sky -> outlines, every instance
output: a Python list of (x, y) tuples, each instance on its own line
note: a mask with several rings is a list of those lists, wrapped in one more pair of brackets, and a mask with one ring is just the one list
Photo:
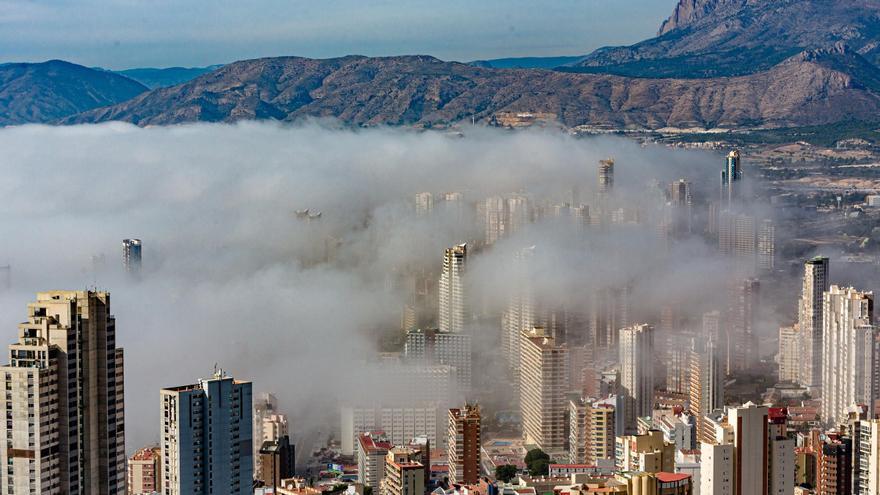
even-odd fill
[(59, 58), (86, 65), (117, 69), (140, 67), (202, 66), (267, 56), (292, 55), (323, 58), (355, 54), (372, 56), (427, 54), (446, 60), (466, 61), (504, 57), (582, 55), (602, 46), (628, 44), (653, 36), (662, 20), (673, 11), (675, 0), (479, 0), (449, 0), (441, 2), (428, 0), (263, 0), (244, 2), (233, 0), (44, 0), (0, 0), (0, 62), (40, 61)]

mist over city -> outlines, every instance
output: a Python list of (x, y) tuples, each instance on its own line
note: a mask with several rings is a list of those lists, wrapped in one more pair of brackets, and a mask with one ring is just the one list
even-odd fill
[[(399, 281), (407, 270), (424, 270), (439, 279), (444, 248), (463, 242), (484, 243), (485, 229), (477, 217), (475, 203), (492, 195), (528, 194), (538, 206), (568, 203), (574, 186), (586, 200), (596, 194), (596, 164), (604, 157), (615, 156), (615, 199), (650, 213), (666, 200), (648, 196), (652, 182), (689, 176), (701, 194), (711, 194), (717, 165), (706, 153), (647, 148), (616, 138), (575, 139), (541, 130), (515, 134), (476, 128), (464, 136), (383, 129), (352, 131), (325, 122), (288, 126), (270, 124), (206, 125), (142, 129), (122, 124), (70, 128), (24, 127), (0, 131), (0, 147), (7, 159), (4, 211), (17, 220), (3, 223), (4, 263), (12, 266), (12, 289), (2, 294), (4, 326), (12, 328), (25, 317), (23, 307), (41, 287), (113, 288), (112, 308), (122, 327), (118, 340), (127, 350), (127, 386), (134, 390), (155, 390), (175, 383), (176, 377), (207, 375), (216, 363), (239, 376), (262, 376), (256, 390), (273, 391), (289, 408), (294, 427), (304, 429), (365, 385), (381, 396), (382, 384), (358, 382), (359, 371), (378, 359), (380, 338), (400, 327), (400, 315), (407, 296)], [(535, 245), (535, 261), (527, 276), (539, 299), (576, 307), (584, 305), (593, 289), (629, 283), (640, 304), (634, 309), (644, 321), (655, 321), (663, 304), (683, 298), (696, 308), (712, 308), (725, 281), (725, 262), (697, 237), (666, 249), (653, 231), (634, 224), (614, 226), (599, 235), (546, 219), (529, 225), (475, 256), (468, 274), (474, 297), (486, 301), (474, 314), (487, 321), (506, 307), (513, 278), (508, 267), (517, 249)], [(135, 444), (158, 440), (156, 394), (128, 394), (130, 433)], [(463, 193), (461, 212), (416, 216), (413, 195), (423, 191)], [(123, 272), (119, 243), (123, 237), (142, 237), (145, 251), (142, 272), (136, 279)], [(479, 343), (497, 347), (501, 322), (481, 323)], [(38, 168), (43, 181), (29, 186), (31, 173)], [(296, 211), (306, 209), (318, 219), (298, 218)]]

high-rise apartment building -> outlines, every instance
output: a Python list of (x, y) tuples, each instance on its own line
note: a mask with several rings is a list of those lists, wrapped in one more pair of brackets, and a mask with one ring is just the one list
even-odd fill
[(784, 420), (778, 411), (771, 412), (766, 406), (757, 406), (751, 402), (739, 407), (728, 407), (726, 415), (714, 422), (714, 437), (711, 442), (701, 442), (701, 492), (716, 495), (752, 494), (763, 495), (789, 493), (793, 489), (795, 468), (794, 459), (794, 440), (787, 437)]
[(727, 306), (725, 310), (724, 328), (726, 337), (721, 347), (725, 371), (728, 375), (752, 369), (758, 363), (758, 342), (756, 330), (756, 323), (759, 303), (760, 283), (756, 278), (750, 278), (730, 286), (730, 295), (727, 299)]
[(690, 234), (692, 230), (693, 214), (693, 208), (692, 185), (688, 180), (681, 178), (669, 184), (668, 189), (668, 201), (671, 216), (670, 223), (672, 237), (680, 238)]
[(385, 476), (385, 457), (392, 448), (392, 444), (380, 433), (367, 433), (358, 434), (357, 453), (358, 475), (358, 482), (372, 489), (374, 494), (378, 494)]
[(877, 331), (873, 324), (873, 293), (832, 285), (823, 297), (822, 370), (822, 404), (821, 415), (826, 424), (837, 425), (846, 419), (848, 409), (858, 404), (867, 405), (871, 413), (877, 396), (880, 379), (875, 372), (876, 363), (880, 360), (876, 350)]
[(732, 210), (723, 210), (718, 213), (718, 220), (717, 224), (719, 248), (720, 253), (735, 264), (740, 271), (749, 271), (754, 269), (756, 261), (757, 235), (756, 220), (754, 216)]
[(442, 273), (439, 284), (439, 329), (443, 332), (463, 332), (468, 322), (468, 300), (464, 280), (467, 258), (467, 244), (460, 244), (445, 250)]
[[(264, 442), (270, 442), (275, 441), (285, 435), (289, 435), (289, 428), (286, 415), (279, 413), (277, 397), (270, 393), (263, 393), (253, 400), (253, 453), (258, 453), (262, 447)], [(254, 473), (261, 473), (261, 456), (254, 455)]]
[(797, 324), (793, 325), (779, 327), (778, 340), (778, 352), (777, 356), (778, 372), (778, 378), (780, 382), (789, 382), (794, 383), (798, 382), (802, 356), (801, 355), (800, 332)]
[(6, 447), (0, 451), (3, 467), (0, 471), (0, 493), (26, 493), (84, 495), (124, 494), (126, 481), (124, 433), (123, 370), (123, 350), (116, 347), (115, 319), (110, 312), (110, 298), (107, 292), (77, 291), (52, 291), (37, 294), (37, 300), (28, 305), (28, 320), (19, 325), (18, 342), (9, 346), (9, 364), (0, 368), (5, 383), (6, 397), (5, 404), (7, 421), (3, 423), (2, 437), (6, 439)]
[(711, 426), (707, 424), (706, 416), (724, 407), (724, 371), (714, 339), (711, 337), (695, 339), (689, 353), (689, 382), (688, 393), (689, 407), (696, 420), (697, 440), (707, 442), (714, 436)]
[(290, 443), (289, 436), (285, 434), (274, 440), (264, 442), (258, 452), (260, 459), (260, 470), (257, 474), (257, 479), (261, 480), (266, 487), (276, 488), (281, 486), (281, 481), (285, 479), (293, 477), (295, 473), (295, 446)]
[(858, 439), (858, 461), (855, 465), (856, 473), (854, 482), (858, 482), (858, 490), (857, 495), (880, 495), (880, 419), (861, 420), (856, 434)]
[(653, 409), (654, 387), (654, 362), (656, 358), (654, 347), (654, 327), (647, 324), (640, 324), (620, 329), (619, 354), (621, 391), (624, 396), (624, 409), (622, 417), (627, 432), (636, 432), (636, 418), (651, 415)]
[(476, 484), (480, 477), (481, 419), (479, 406), (466, 404), (463, 408), (457, 408), (449, 409), (448, 418), (448, 448), (447, 452), (450, 484)]
[(823, 295), (829, 288), (829, 259), (825, 257), (815, 257), (804, 262), (804, 273), (801, 298), (799, 304), (799, 311), (798, 328), (801, 335), (801, 356), (800, 384), (813, 390), (817, 390), (821, 387), (822, 373)]
[(387, 452), (385, 460), (385, 474), (381, 484), (381, 495), (420, 495), (424, 493), (426, 483), (424, 466), (419, 460), (419, 453), (407, 447), (394, 447)]
[(509, 369), (514, 380), (518, 380), (520, 361), (520, 342), (522, 333), (530, 331), (536, 324), (536, 307), (535, 294), (533, 293), (529, 268), (535, 253), (535, 247), (533, 246), (517, 251), (514, 256), (512, 267), (512, 275), (515, 282), (510, 289), (510, 297), (507, 310), (503, 313), (501, 346), (503, 354), (507, 360)]
[(436, 329), (416, 329), (407, 332), (404, 350), (404, 359), (410, 362), (419, 362), (429, 364), (447, 365), (455, 368), (456, 382), (460, 391), (469, 391), (471, 386), (471, 364), (472, 358), (471, 335), (463, 333), (455, 333), (443, 332)]
[(816, 482), (816, 493), (825, 495), (848, 494), (853, 493), (853, 447), (851, 438), (842, 436), (836, 433), (831, 433), (820, 443), (817, 454)]
[(528, 332), (522, 332), (521, 349), (520, 382), (520, 408), (525, 441), (534, 444), (552, 456), (556, 455), (560, 457), (567, 455), (566, 444), (566, 414), (568, 406), (567, 396), (569, 384), (569, 362), (567, 345), (560, 345), (541, 328), (535, 328)]
[(613, 192), (614, 180), (614, 165), (615, 163), (613, 158), (600, 160), (598, 167), (598, 192), (600, 200), (604, 199)]
[(425, 216), (429, 214), (433, 211), (433, 204), (434, 206), (433, 195), (429, 192), (421, 192), (416, 194), (415, 193), (414, 201), (415, 205), (415, 209), (417, 216)]
[(676, 448), (674, 443), (666, 441), (662, 432), (658, 430), (649, 430), (645, 433), (638, 435), (629, 435), (616, 438), (616, 452), (615, 456), (617, 468), (623, 471), (645, 472), (649, 473), (668, 472), (674, 472), (674, 465)]
[(625, 285), (615, 288), (608, 287), (596, 289), (592, 294), (591, 303), (590, 336), (591, 343), (594, 349), (613, 352), (617, 349), (620, 329), (629, 326), (630, 322), (631, 292), (630, 287)]
[(343, 408), (341, 413), (342, 435), (341, 444), (342, 452), (347, 455), (357, 452), (358, 436), (366, 432), (377, 431), (382, 431), (389, 442), (396, 445), (402, 445), (410, 439), (417, 437), (425, 437), (433, 445), (437, 445), (438, 440), (445, 438), (447, 426), (441, 413), (442, 408), (436, 403), (422, 403), (414, 402), (409, 405), (378, 407), (365, 407)]
[(601, 461), (610, 461), (614, 459), (615, 451), (616, 420), (615, 418), (617, 397), (613, 396), (600, 400), (585, 397), (569, 399), (569, 432), (569, 463), (576, 464), (598, 465)]
[(771, 272), (775, 269), (776, 261), (776, 230), (775, 223), (770, 219), (762, 219), (758, 225), (757, 230), (757, 267), (759, 271), (764, 273)]
[(127, 466), (127, 495), (149, 495), (162, 492), (162, 466), (161, 449), (158, 447), (146, 447), (138, 450), (128, 459)]
[(478, 212), (483, 219), (483, 223), (485, 234), (485, 241), (486, 245), (492, 245), (503, 237), (505, 233), (506, 205), (505, 199), (500, 196), (493, 196), (485, 199), (479, 206), (481, 211)]
[(123, 247), (122, 257), (124, 270), (131, 275), (137, 275), (140, 273), (142, 264), (142, 243), (140, 239), (124, 239), (122, 243)]
[(728, 154), (725, 166), (721, 173), (721, 204), (727, 206), (736, 202), (738, 198), (740, 188), (739, 186), (743, 176), (741, 161), (740, 151), (734, 150)]
[(235, 380), (218, 369), (212, 378), (200, 380), (195, 384), (163, 389), (160, 393), (162, 409), (161, 432), (164, 484), (164, 495), (207, 495), (213, 493), (237, 495), (253, 494), (253, 470), (254, 466), (252, 444), (253, 425), (252, 412), (252, 383)]

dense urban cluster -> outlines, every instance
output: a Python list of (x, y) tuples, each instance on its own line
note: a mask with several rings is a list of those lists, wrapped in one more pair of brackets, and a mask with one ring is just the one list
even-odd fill
[[(415, 192), (409, 205), (416, 221), (439, 215), (454, 222), (476, 222), (480, 234), (437, 253), (435, 268), (403, 266), (391, 279), (408, 296), (401, 302), (399, 327), (361, 363), (336, 363), (371, 382), (371, 392), (337, 398), (337, 409), (325, 411), (339, 427), (334, 432), (296, 432), (273, 393), (254, 393), (253, 383), (233, 378), (218, 366), (208, 378), (156, 391), (160, 416), (155, 445), (125, 445), (124, 351), (116, 345), (117, 328), (108, 292), (93, 290), (40, 292), (29, 306), (2, 372), (6, 393), (5, 449), (0, 450), (0, 494), (196, 494), (519, 495), (616, 493), (638, 495), (880, 494), (880, 422), (875, 411), (880, 394), (880, 337), (874, 323), (873, 293), (835, 283), (829, 256), (798, 260), (802, 273), (795, 320), (775, 322), (779, 335), (768, 335), (761, 307), (769, 304), (764, 289), (781, 272), (773, 208), (758, 208), (738, 151), (731, 151), (710, 194), (700, 194), (690, 178), (650, 182), (637, 201), (617, 193), (613, 158), (598, 162), (594, 187), (572, 185), (562, 203), (525, 191), (479, 198), (472, 192)], [(558, 233), (577, 250), (598, 252), (602, 240), (632, 228), (649, 236), (617, 237), (614, 242), (648, 243), (658, 262), (696, 239), (720, 262), (695, 278), (719, 279), (720, 297), (698, 304), (666, 279), (647, 294), (637, 278), (597, 276), (565, 298), (556, 297), (540, 277), (542, 244), (523, 232), (542, 226)], [(471, 276), (472, 262), (504, 244), (510, 252), (500, 266), (507, 286), (497, 294), (484, 294)], [(144, 277), (141, 239), (124, 239), (122, 265), (133, 281)], [(322, 222), (322, 212), (295, 211), (298, 221)], [(324, 262), (336, 256), (336, 240), (324, 238)], [(695, 258), (676, 265), (676, 270), (705, 269)], [(296, 451), (297, 434), (309, 438), (305, 451)], [(491, 310), (490, 297), (503, 298), (501, 312)]]

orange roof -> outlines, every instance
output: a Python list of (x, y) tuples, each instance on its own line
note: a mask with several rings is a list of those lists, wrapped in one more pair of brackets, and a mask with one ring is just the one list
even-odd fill
[(690, 475), (682, 473), (675, 473), (659, 472), (654, 475), (658, 481), (666, 483), (677, 482), (682, 481), (691, 477)]

